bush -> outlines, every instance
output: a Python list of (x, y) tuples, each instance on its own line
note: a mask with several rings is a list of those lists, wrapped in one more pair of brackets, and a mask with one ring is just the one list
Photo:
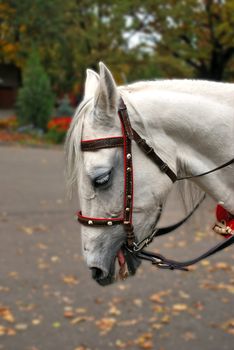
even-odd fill
[(70, 117), (56, 117), (49, 121), (49, 122), (47, 126), (48, 129), (47, 138), (54, 143), (62, 143), (65, 139), (65, 137), (71, 121), (73, 119)]
[(41, 65), (39, 57), (35, 49), (31, 54), (27, 62), (25, 69), (23, 73), (23, 85), (19, 92), (17, 100), (17, 112), (19, 119), (21, 125), (29, 124), (33, 124), (34, 127), (39, 128), (46, 130), (48, 121), (53, 109), (54, 103), (54, 97), (51, 88), (49, 79), (42, 65)]

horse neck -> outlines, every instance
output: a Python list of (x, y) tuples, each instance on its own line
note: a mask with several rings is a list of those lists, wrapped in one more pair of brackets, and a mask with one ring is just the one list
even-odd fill
[[(167, 90), (157, 90), (156, 85), (149, 89), (145, 89), (137, 91), (133, 91), (126, 96), (130, 103), (136, 126), (143, 134), (147, 133), (149, 138), (153, 144), (154, 148), (163, 159), (177, 172), (178, 176), (182, 176), (201, 173), (216, 167), (227, 161), (233, 157), (233, 147), (230, 147), (233, 134), (232, 125), (233, 127), (234, 108), (230, 104), (226, 102), (226, 96), (220, 96), (218, 100), (208, 95), (193, 92), (178, 92)], [(215, 200), (224, 202), (227, 210), (234, 212), (234, 195), (230, 196), (230, 192), (233, 192), (234, 181), (230, 174), (230, 169), (224, 169), (224, 170), (199, 178), (193, 180), (199, 187), (212, 196)]]

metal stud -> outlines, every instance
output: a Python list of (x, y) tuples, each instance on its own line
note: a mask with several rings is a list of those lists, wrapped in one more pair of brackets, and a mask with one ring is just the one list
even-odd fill
[(131, 167), (127, 167), (127, 171), (130, 172), (131, 171)]
[(131, 154), (129, 152), (127, 155), (127, 159), (131, 159)]
[(112, 226), (113, 225), (112, 221), (108, 221), (107, 224), (108, 226)]
[(127, 207), (125, 210), (128, 212), (130, 211), (130, 208)]
[(91, 221), (90, 219), (88, 222), (88, 225), (92, 225), (93, 223), (92, 219)]
[(127, 195), (127, 198), (130, 199), (133, 197), (131, 195)]

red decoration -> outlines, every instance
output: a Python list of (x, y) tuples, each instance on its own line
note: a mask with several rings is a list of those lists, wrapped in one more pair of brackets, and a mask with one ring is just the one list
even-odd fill
[[(233, 231), (234, 231), (234, 216), (230, 213), (224, 208), (220, 205), (217, 205), (216, 208), (216, 217), (219, 222), (220, 222), (224, 225), (228, 227)], [(228, 238), (232, 236), (232, 233), (226, 233), (228, 234), (224, 234), (225, 238)]]

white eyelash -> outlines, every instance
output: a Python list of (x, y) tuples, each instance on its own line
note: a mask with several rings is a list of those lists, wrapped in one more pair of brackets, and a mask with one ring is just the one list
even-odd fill
[(110, 174), (106, 174), (106, 175), (102, 177), (95, 180), (95, 182), (99, 184), (103, 184), (107, 182), (109, 180), (110, 176)]

